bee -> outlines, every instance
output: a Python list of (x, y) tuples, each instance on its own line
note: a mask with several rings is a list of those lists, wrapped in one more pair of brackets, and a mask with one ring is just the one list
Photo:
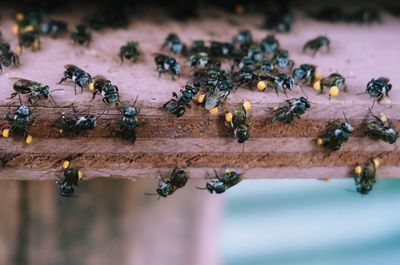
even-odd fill
[[(221, 86), (223, 87), (216, 85), (218, 86), (208, 88), (205, 94), (201, 95), (197, 98), (197, 102), (201, 104), (204, 104), (205, 109), (210, 111), (212, 113), (218, 112), (217, 108), (221, 103), (225, 102), (231, 91), (230, 89), (225, 89), (225, 86)], [(221, 83), (217, 83), (220, 84), (224, 84), (225, 82)]]
[(112, 84), (111, 81), (102, 76), (96, 76), (92, 79), (94, 79), (93, 88), (93, 95), (92, 99), (95, 99), (97, 93), (101, 93), (103, 97), (102, 101), (107, 104), (111, 104), (114, 103), (119, 104), (119, 91), (118, 87)]
[(157, 67), (157, 71), (159, 72), (159, 79), (161, 76), (161, 74), (167, 71), (171, 71), (172, 77), (173, 81), (177, 75), (178, 79), (181, 73), (181, 64), (178, 63), (175, 58), (167, 56), (168, 55), (159, 54), (155, 54), (155, 58), (154, 60)]
[(242, 179), (242, 174), (226, 169), (223, 176), (221, 178), (216, 170), (214, 170), (215, 176), (215, 177), (208, 176), (208, 177), (210, 181), (205, 185), (207, 186), (203, 188), (199, 187), (196, 188), (207, 190), (211, 193), (215, 192), (216, 194), (220, 194), (225, 192), (228, 189), (238, 184)]
[(256, 63), (258, 64), (260, 62), (264, 59), (264, 56), (261, 50), (255, 45), (250, 45), (246, 51), (246, 57), (250, 58), (251, 59)]
[(271, 61), (267, 59), (263, 59), (259, 64), (259, 69), (260, 71), (264, 71), (272, 73), (275, 69), (275, 66), (272, 61)]
[(194, 40), (190, 49), (190, 52), (193, 56), (193, 54), (204, 53), (209, 53), (209, 47), (207, 47), (204, 40)]
[(71, 64), (63, 66), (65, 67), (64, 77), (56, 84), (60, 84), (69, 79), (73, 81), (75, 84), (74, 88), (75, 92), (75, 96), (76, 94), (76, 86), (78, 85), (81, 89), (81, 93), (83, 93), (83, 89), (84, 87), (88, 87), (90, 91), (94, 92), (94, 83), (92, 78), (90, 74), (81, 69), (74, 65)]
[(170, 51), (175, 54), (185, 54), (187, 49), (186, 46), (181, 40), (178, 35), (174, 33), (170, 33), (166, 38), (161, 48), (161, 50), (168, 46)]
[(136, 62), (140, 56), (139, 43), (134, 41), (130, 41), (125, 45), (120, 48), (119, 56), (122, 62), (125, 60), (123, 59), (130, 60), (133, 62)]
[(321, 93), (323, 92), (324, 88), (329, 88), (329, 98), (338, 96), (340, 92), (340, 90), (345, 91), (347, 91), (347, 87), (345, 83), (345, 78), (341, 75), (337, 73), (333, 73), (326, 77), (325, 77), (315, 82), (314, 81), (313, 87), (315, 90)]
[(293, 77), (295, 83), (300, 83), (301, 81), (301, 85), (309, 84), (312, 85), (314, 84), (315, 80), (319, 80), (321, 76), (321, 74), (316, 70), (316, 66), (315, 65), (307, 64), (303, 64), (299, 66), (300, 67), (294, 69), (292, 73), (292, 77)]
[(284, 73), (279, 73), (275, 75), (267, 73), (259, 76), (262, 80), (257, 83), (257, 86), (258, 90), (263, 91), (268, 87), (266, 86), (272, 86), (274, 89), (278, 97), (278, 93), (279, 89), (282, 89), (286, 97), (287, 97), (287, 90), (292, 90), (294, 86), (294, 79), (286, 74)]
[(278, 50), (272, 59), (272, 61), (275, 65), (275, 68), (277, 68), (281, 70), (282, 71), (287, 71), (287, 70), (291, 71), (294, 65), (294, 61), (290, 59), (289, 58), (288, 52), (285, 50)]
[(56, 38), (59, 36), (68, 32), (68, 26), (66, 22), (59, 20), (55, 20), (51, 19), (51, 20), (41, 24), (41, 33), (44, 35), (48, 35), (54, 38)]
[(188, 61), (190, 66), (193, 67), (199, 66), (200, 67), (207, 67), (212, 65), (213, 66), (220, 67), (221, 65), (220, 61), (217, 61), (219, 60), (209, 58), (208, 54), (203, 52), (199, 52), (201, 53), (198, 53), (191, 55)]
[(59, 187), (59, 192), (60, 196), (65, 197), (72, 197), (74, 194), (76, 186), (77, 187), (82, 183), (84, 175), (83, 172), (76, 168), (72, 166), (71, 165), (70, 161), (65, 160), (63, 163), (63, 167), (64, 171), (63, 174), (63, 178), (59, 178), (56, 183)]
[(176, 192), (177, 189), (182, 188), (185, 186), (188, 180), (188, 176), (186, 172), (182, 169), (175, 167), (172, 172), (170, 177), (168, 178), (164, 178), (161, 174), (159, 182), (158, 187), (156, 190), (157, 194), (146, 194), (149, 195), (157, 195), (160, 197), (167, 197), (171, 195)]
[(261, 41), (260, 46), (262, 51), (267, 54), (274, 54), (278, 51), (280, 47), (280, 43), (279, 42), (275, 37), (274, 35), (268, 35)]
[(179, 97), (174, 91), (172, 94), (173, 96), (174, 97), (164, 104), (163, 108), (169, 113), (176, 115), (177, 117), (181, 117), (185, 112), (185, 106), (191, 107), (190, 106), (189, 102), (190, 103), (199, 91), (199, 88), (193, 85), (186, 84), (185, 89), (180, 91), (181, 93)]
[(139, 121), (137, 117), (137, 116), (140, 112), (140, 108), (136, 106), (136, 103), (137, 99), (136, 99), (133, 105), (124, 108), (122, 112), (123, 116), (121, 120), (117, 121), (119, 126), (114, 132), (117, 136), (118, 135), (124, 139), (129, 140), (133, 143), (136, 141), (136, 128), (139, 127), (143, 127), (144, 123)]
[(344, 113), (345, 121), (345, 122), (340, 125), (340, 127), (329, 126), (325, 134), (321, 137), (317, 139), (317, 144), (320, 145), (324, 146), (324, 147), (333, 151), (336, 151), (340, 149), (342, 144), (348, 141), (349, 137), (349, 136), (353, 131), (354, 130), (347, 120), (347, 119)]
[(54, 122), (53, 127), (60, 133), (64, 133), (78, 135), (83, 132), (96, 128), (97, 117), (89, 113), (89, 111), (84, 115), (80, 115), (72, 104), (72, 111), (68, 113), (61, 113), (61, 117)]
[(393, 144), (398, 140), (399, 134), (394, 127), (393, 128), (392, 122), (385, 114), (381, 114), (380, 117), (378, 117), (372, 114), (371, 109), (370, 110), (371, 116), (374, 118), (368, 122), (367, 127), (367, 134), (370, 138), (378, 140), (379, 139), (383, 140), (383, 141), (388, 143)]
[(391, 84), (389, 79), (384, 77), (380, 77), (377, 79), (371, 79), (367, 84), (366, 89), (366, 93), (370, 95), (370, 97), (373, 97), (374, 99), (372, 106), (374, 105), (376, 99), (379, 103), (383, 100), (385, 96), (388, 97), (390, 96), (388, 94), (392, 87), (392, 84)]
[(25, 31), (32, 30), (37, 30), (40, 26), (43, 20), (43, 13), (40, 11), (33, 9), (26, 9), (20, 11), (16, 13), (15, 18), (15, 23), (16, 23), (13, 27), (12, 31), (16, 34), (20, 34)]
[(30, 118), (31, 114), (31, 111), (29, 107), (24, 105), (22, 105), (17, 108), (13, 117), (10, 117), (8, 113), (5, 115), (5, 119), (7, 120), (9, 124), (8, 128), (2, 130), (2, 136), (7, 139), (11, 135), (14, 141), (18, 141), (24, 139), (27, 144), (32, 144), (33, 137), (29, 133), (29, 128), (34, 124), (35, 120)]
[(234, 36), (233, 41), (234, 44), (238, 44), (241, 49), (244, 48), (249, 47), (253, 42), (253, 38), (251, 32), (248, 30), (240, 30), (236, 36)]
[(286, 3), (280, 2), (271, 6), (270, 6), (265, 14), (264, 28), (278, 32), (290, 32), (292, 27), (293, 21), (293, 15), (290, 9)]
[(376, 182), (376, 172), (380, 165), (380, 161), (377, 159), (371, 159), (364, 167), (360, 166), (355, 167), (353, 175), (354, 181), (355, 179), (356, 188), (357, 192), (364, 195), (369, 193), (372, 190), (373, 186)]
[(16, 80), (12, 88), (16, 91), (11, 94), (11, 95), (9, 99), (11, 99), (17, 96), (18, 96), (21, 104), (22, 104), (20, 94), (29, 94), (28, 100), (29, 104), (33, 105), (38, 101), (42, 99), (46, 99), (51, 98), (51, 99), (55, 105), (57, 105), (52, 96), (51, 97), (51, 92), (48, 85), (44, 85), (36, 81), (29, 80), (20, 78), (17, 78), (17, 82)]
[(10, 46), (8, 43), (0, 43), (0, 74), (2, 74), (3, 70), (3, 66), (5, 67), (9, 67), (12, 65), (19, 67), (20, 65), (19, 57), (18, 56), (15, 52), (11, 51)]
[(294, 119), (298, 118), (299, 119), (302, 114), (304, 114), (307, 109), (310, 108), (310, 104), (306, 97), (299, 97), (301, 98), (296, 98), (288, 100), (286, 100), (286, 105), (279, 107), (273, 109), (275, 113), (274, 118), (273, 116), (273, 121), (277, 120), (283, 122), (290, 123), (294, 121)]
[(38, 50), (41, 48), (41, 44), (39, 36), (39, 33), (35, 30), (31, 28), (28, 28), (20, 33), (18, 37), (18, 40), (17, 53), (22, 53), (22, 49), (25, 48), (30, 48), (34, 51)]
[(215, 56), (226, 57), (232, 57), (234, 54), (234, 47), (231, 43), (227, 42), (222, 42), (212, 41), (210, 50), (211, 54)]
[(91, 32), (87, 26), (82, 24), (78, 25), (77, 25), (75, 30), (70, 34), (70, 38), (73, 40), (74, 44), (85, 45), (88, 47), (90, 45), (91, 39), (92, 37)]
[(318, 51), (323, 47), (327, 47), (326, 48), (329, 53), (330, 47), (330, 40), (325, 36), (319, 36), (314, 39), (307, 41), (303, 47), (303, 53), (307, 51), (307, 50), (311, 50), (313, 54), (314, 57)]
[(248, 100), (242, 104), (240, 108), (236, 109), (233, 113), (229, 112), (228, 111), (225, 115), (225, 123), (228, 128), (233, 129), (235, 139), (236, 137), (238, 141), (238, 143), (243, 143), (247, 141), (250, 137), (249, 128), (250, 122), (249, 124), (249, 119), (247, 115), (247, 113), (251, 108), (251, 104)]

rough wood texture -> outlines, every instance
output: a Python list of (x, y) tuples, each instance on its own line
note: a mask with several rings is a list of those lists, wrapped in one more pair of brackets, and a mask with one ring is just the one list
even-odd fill
[[(356, 163), (365, 163), (370, 157), (381, 157), (383, 166), (378, 172), (379, 177), (398, 177), (400, 164), (399, 146), (373, 141), (363, 137), (365, 133), (365, 123), (372, 100), (364, 92), (366, 83), (372, 78), (383, 76), (390, 77), (394, 87), (390, 94), (391, 105), (375, 105), (374, 113), (384, 111), (394, 120), (396, 127), (400, 129), (400, 94), (397, 88), (400, 80), (396, 67), (399, 60), (397, 43), (400, 32), (400, 21), (385, 15), (383, 23), (366, 26), (339, 24), (321, 24), (300, 16), (291, 34), (277, 35), (283, 48), (290, 50), (290, 55), (298, 64), (305, 63), (317, 64), (324, 75), (337, 71), (347, 77), (348, 91), (329, 101), (327, 94), (319, 95), (310, 88), (305, 88), (313, 107), (301, 120), (289, 125), (271, 122), (271, 113), (269, 109), (286, 99), (282, 93), (278, 97), (271, 91), (263, 93), (242, 88), (232, 95), (227, 103), (221, 108), (220, 113), (238, 106), (243, 99), (253, 102), (251, 131), (252, 137), (246, 144), (242, 154), (242, 146), (233, 139), (230, 131), (225, 128), (222, 118), (209, 116), (208, 112), (195, 105), (181, 119), (167, 114), (160, 108), (170, 98), (173, 91), (178, 92), (190, 77), (190, 70), (186, 66), (183, 76), (177, 81), (172, 81), (167, 73), (159, 80), (151, 54), (157, 52), (169, 32), (177, 32), (188, 45), (197, 38), (229, 41), (239, 28), (230, 22), (237, 20), (241, 28), (251, 29), (256, 40), (261, 40), (268, 32), (257, 28), (263, 22), (261, 17), (249, 19), (245, 17), (217, 21), (212, 11), (209, 17), (182, 24), (175, 22), (158, 22), (145, 16), (134, 21), (127, 30), (106, 31), (95, 34), (90, 49), (74, 46), (66, 39), (42, 39), (43, 49), (36, 53), (26, 50), (21, 58), (22, 66), (18, 69), (6, 69), (0, 80), (0, 110), (3, 114), (16, 106), (19, 99), (11, 101), (6, 99), (12, 91), (12, 81), (9, 77), (16, 76), (37, 80), (50, 85), (52, 89), (64, 89), (53, 93), (59, 107), (53, 108), (51, 102), (42, 102), (33, 109), (37, 122), (32, 131), (35, 140), (31, 146), (9, 140), (1, 139), (0, 152), (3, 167), (0, 171), (0, 179), (49, 179), (61, 172), (60, 167), (62, 159), (75, 157), (74, 163), (83, 168), (88, 177), (158, 177), (158, 171), (177, 166), (187, 167), (192, 177), (206, 177), (206, 171), (215, 168), (231, 167), (243, 171), (248, 178), (271, 177), (346, 177)], [(109, 116), (101, 118), (96, 129), (77, 138), (62, 137), (50, 127), (60, 112), (66, 111), (72, 102), (81, 110), (85, 110), (91, 97), (88, 91), (74, 96), (72, 83), (56, 85), (63, 73), (63, 66), (68, 63), (76, 64), (94, 75), (103, 74), (119, 87), (123, 103), (132, 103), (139, 96), (138, 104), (141, 108), (140, 118), (146, 123), (146, 127), (137, 129), (139, 139), (133, 146), (112, 136), (114, 121), (120, 115), (112, 109)], [(357, 129), (341, 151), (329, 153), (316, 146), (314, 140), (331, 120), (342, 119), (343, 111)], [(323, 53), (315, 57), (301, 53), (304, 42), (320, 34), (327, 34), (332, 42), (331, 53)], [(144, 55), (137, 64), (120, 63), (117, 54), (120, 46), (130, 39), (139, 41)], [(10, 39), (11, 21), (3, 20), (1, 27), (6, 39)], [(105, 109), (99, 98), (92, 103), (92, 111), (101, 112)], [(290, 98), (302, 96), (301, 90), (297, 88), (288, 94)], [(67, 15), (61, 13), (60, 18), (68, 19)], [(185, 58), (179, 58), (180, 63), (184, 63)]]

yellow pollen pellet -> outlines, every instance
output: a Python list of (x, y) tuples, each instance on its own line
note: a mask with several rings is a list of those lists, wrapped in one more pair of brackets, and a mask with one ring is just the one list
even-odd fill
[(9, 129), (5, 129), (2, 131), (2, 135), (4, 138), (8, 138), (9, 136)]
[(16, 35), (19, 33), (19, 26), (16, 24), (12, 26), (12, 33)]
[(69, 167), (70, 163), (68, 160), (65, 160), (63, 163), (63, 168), (66, 169)]
[(361, 174), (363, 170), (361, 166), (357, 166), (357, 168), (356, 166), (354, 170), (355, 174), (360, 175)]
[(319, 93), (321, 90), (321, 82), (319, 81), (315, 81), (317, 82), (314, 82), (313, 86), (314, 90), (318, 91)]
[(339, 88), (336, 86), (332, 86), (334, 87), (331, 87), (329, 91), (329, 95), (332, 97), (335, 97), (339, 95)]
[(249, 111), (251, 108), (251, 103), (249, 101), (245, 101), (243, 104), (243, 108), (247, 111)]
[(314, 77), (316, 81), (320, 81), (322, 76), (321, 73), (322, 72), (317, 71), (316, 70), (315, 75)]
[(89, 91), (94, 92), (94, 83), (92, 82), (90, 83), (89, 83), (88, 87)]
[(225, 115), (225, 121), (229, 123), (231, 123), (233, 118), (233, 116), (231, 112), (227, 112)]
[(209, 110), (209, 111), (211, 115), (217, 115), (218, 113), (218, 107), (216, 107)]
[(197, 102), (201, 104), (202, 103), (203, 103), (205, 98), (205, 94), (200, 94), (202, 95), (199, 95), (196, 99)]
[(82, 180), (84, 176), (83, 172), (79, 170), (78, 173), (78, 179), (81, 180)]
[(380, 161), (377, 159), (373, 159), (373, 162), (375, 166), (375, 168), (378, 168), (380, 165)]
[(266, 89), (267, 85), (268, 84), (264, 81), (259, 81), (257, 84), (257, 89), (260, 91), (264, 91)]
[(317, 140), (317, 144), (320, 145), (322, 145), (324, 143), (322, 138), (318, 138)]
[(28, 135), (26, 139), (26, 143), (29, 144), (31, 144), (33, 140), (33, 137), (30, 135)]

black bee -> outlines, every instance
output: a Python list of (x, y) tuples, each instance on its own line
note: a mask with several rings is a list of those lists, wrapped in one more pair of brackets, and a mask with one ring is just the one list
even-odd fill
[(276, 53), (279, 49), (280, 45), (278, 40), (276, 39), (274, 35), (268, 35), (267, 37), (262, 40), (260, 45), (263, 52), (267, 54), (272, 54)]
[(258, 82), (257, 86), (260, 91), (264, 91), (267, 86), (272, 86), (274, 89), (278, 97), (278, 89), (282, 89), (286, 97), (287, 95), (287, 90), (291, 90), (294, 86), (294, 79), (286, 74), (284, 73), (279, 73), (276, 75), (271, 74), (267, 73), (263, 73), (263, 74), (259, 76), (262, 80)]
[(251, 32), (248, 30), (240, 30), (236, 36), (234, 36), (233, 41), (234, 44), (238, 44), (241, 49), (246, 49), (246, 47), (249, 47), (253, 42), (253, 40)]
[(221, 64), (219, 60), (209, 58), (208, 54), (203, 52), (199, 52), (201, 53), (197, 53), (190, 56), (188, 61), (190, 66), (193, 67), (197, 67), (195, 66), (202, 67), (208, 67), (210, 66), (221, 67)]
[(89, 74), (83, 70), (78, 67), (74, 65), (69, 64), (64, 66), (65, 68), (64, 77), (56, 84), (60, 84), (69, 79), (73, 81), (75, 84), (74, 88), (75, 92), (75, 96), (76, 94), (76, 86), (78, 85), (81, 89), (81, 94), (83, 91), (83, 87), (87, 87), (93, 92), (94, 89), (93, 84), (93, 80), (90, 74)]
[(246, 57), (251, 58), (253, 61), (257, 63), (261, 62), (264, 58), (264, 56), (260, 48), (255, 45), (250, 45), (247, 50), (247, 52)]
[(313, 86), (315, 90), (321, 93), (323, 92), (324, 88), (329, 88), (329, 98), (338, 96), (340, 92), (340, 90), (345, 91), (347, 90), (347, 87), (345, 83), (345, 78), (341, 75), (337, 73), (333, 73), (326, 77), (322, 78), (321, 80), (314, 83)]
[(0, 74), (2, 74), (3, 70), (3, 66), (5, 67), (9, 67), (12, 65), (16, 66), (17, 68), (20, 64), (19, 58), (18, 56), (15, 52), (11, 51), (10, 46), (8, 43), (0, 43)]
[(172, 52), (175, 54), (185, 54), (186, 52), (186, 46), (181, 40), (178, 36), (178, 35), (174, 33), (170, 33), (165, 40), (164, 44), (162, 45), (161, 49), (163, 49), (168, 46), (171, 52)]
[(18, 36), (18, 42), (17, 53), (22, 52), (22, 48), (31, 48), (33, 51), (38, 50), (41, 48), (41, 44), (39, 36), (39, 33), (35, 30), (29, 30), (21, 32)]
[(119, 56), (122, 62), (125, 60), (123, 59), (130, 60), (133, 62), (136, 62), (140, 56), (139, 43), (134, 41), (130, 41), (125, 45), (120, 48)]
[(306, 64), (302, 64), (297, 68), (293, 70), (292, 75), (293, 78), (295, 83), (298, 84), (301, 82), (301, 85), (304, 85), (308, 83), (311, 85), (315, 83), (314, 82), (316, 78), (317, 71), (316, 70), (316, 66), (314, 65)]
[(380, 163), (378, 159), (372, 159), (367, 163), (366, 167), (358, 166), (354, 169), (353, 177), (355, 181), (357, 192), (364, 195), (369, 193), (372, 190), (373, 186), (376, 182), (376, 172), (378, 168), (380, 165)]
[(367, 83), (366, 89), (366, 93), (373, 97), (375, 102), (376, 98), (380, 103), (386, 95), (386, 97), (390, 96), (388, 94), (392, 87), (392, 84), (389, 83), (389, 79), (384, 77), (380, 77), (377, 79), (373, 79)]
[(57, 180), (57, 182), (56, 182), (59, 187), (59, 192), (60, 196), (65, 197), (72, 197), (74, 194), (75, 188), (79, 186), (82, 182), (84, 176), (82, 172), (74, 167), (72, 167), (70, 162), (68, 161), (64, 161), (63, 164), (64, 171), (63, 174), (63, 178)]
[(392, 122), (387, 116), (383, 114), (382, 113), (380, 117), (374, 116), (371, 111), (371, 114), (374, 119), (369, 121), (367, 125), (367, 135), (373, 139), (377, 139), (376, 140), (380, 139), (388, 143), (393, 144), (398, 140), (399, 134), (394, 127), (393, 128)]
[(122, 111), (123, 115), (122, 119), (118, 121), (118, 123), (119, 127), (113, 132), (117, 135), (118, 135), (124, 139), (129, 140), (133, 143), (136, 141), (136, 128), (139, 127), (143, 127), (144, 125), (143, 123), (138, 120), (137, 116), (140, 112), (140, 108), (136, 106), (136, 99), (135, 102), (132, 106), (125, 107)]
[(22, 105), (17, 108), (13, 117), (10, 117), (8, 113), (5, 115), (5, 119), (9, 122), (9, 126), (2, 131), (2, 136), (7, 139), (11, 135), (14, 141), (18, 141), (24, 139), (27, 144), (31, 144), (33, 139), (33, 138), (28, 131), (30, 127), (34, 124), (35, 120), (30, 118), (31, 114), (31, 111), (29, 107), (24, 105)]
[(107, 104), (109, 104), (114, 103), (119, 104), (119, 91), (118, 87), (112, 84), (111, 81), (102, 76), (97, 76), (92, 79), (94, 79), (93, 88), (94, 86), (93, 97), (91, 98), (95, 99), (97, 93), (101, 93), (103, 97), (102, 101)]
[(28, 100), (29, 104), (33, 105), (38, 101), (42, 99), (46, 99), (51, 98), (51, 99), (55, 105), (57, 105), (56, 104), (53, 98), (50, 93), (49, 86), (45, 85), (42, 84), (36, 81), (33, 81), (25, 79), (19, 79), (19, 77), (15, 83), (14, 82), (13, 89), (16, 91), (11, 94), (11, 95), (9, 99), (11, 99), (17, 96), (18, 95), (21, 104), (21, 99), (20, 94), (29, 94)]
[(249, 139), (250, 138), (249, 127), (250, 123), (249, 122), (249, 118), (247, 115), (247, 111), (249, 111), (251, 107), (251, 103), (247, 101), (242, 104), (240, 108), (236, 109), (233, 113), (229, 112), (228, 111), (225, 115), (225, 123), (227, 127), (233, 129), (234, 135), (234, 137), (238, 139), (238, 143), (243, 143)]
[(283, 71), (289, 70), (290, 72), (294, 65), (294, 61), (290, 59), (289, 58), (288, 52), (285, 50), (278, 50), (272, 59), (272, 62), (276, 65), (276, 69), (277, 67)]
[(226, 190), (234, 186), (239, 183), (242, 179), (242, 174), (227, 169), (222, 177), (220, 177), (218, 173), (214, 169), (215, 175), (214, 179), (210, 176), (209, 175), (210, 182), (207, 183), (205, 188), (199, 188), (198, 186), (198, 189), (205, 189), (212, 193), (214, 192), (218, 194), (224, 193)]
[(198, 87), (191, 85), (187, 84), (189, 85), (186, 85), (184, 90), (181, 90), (181, 93), (179, 97), (174, 91), (172, 94), (173, 96), (174, 97), (164, 104), (164, 109), (169, 113), (176, 115), (177, 117), (181, 117), (185, 112), (185, 106), (191, 107), (190, 106), (189, 102), (190, 103), (196, 95), (198, 93), (199, 89)]
[(91, 32), (87, 26), (82, 24), (78, 25), (77, 25), (75, 30), (70, 34), (71, 39), (73, 40), (74, 44), (78, 43), (80, 45), (84, 45), (89, 46), (91, 41), (91, 36), (92, 38)]
[(377, 10), (369, 9), (361, 9), (359, 10), (348, 16), (347, 15), (347, 20), (351, 22), (355, 22), (365, 24), (371, 24), (375, 22), (379, 23), (381, 20), (381, 18), (379, 13)]
[(267, 11), (265, 14), (264, 28), (271, 30), (273, 30), (279, 32), (290, 32), (292, 27), (293, 21), (293, 15), (286, 3), (282, 2), (280, 2), (274, 6), (269, 6)]
[(58, 20), (54, 20), (52, 19), (42, 24), (41, 25), (41, 30), (42, 34), (52, 36), (50, 37), (56, 38), (59, 36), (68, 32), (68, 27), (66, 22)]
[(90, 130), (96, 127), (97, 117), (88, 113), (83, 116), (79, 115), (74, 106), (72, 106), (72, 111), (68, 113), (62, 113), (60, 118), (56, 120), (53, 126), (59, 133), (66, 133), (71, 134), (78, 135), (83, 132)]
[(273, 109), (275, 113), (274, 118), (273, 116), (273, 121), (277, 120), (283, 122), (290, 123), (294, 121), (294, 119), (298, 118), (299, 119), (302, 114), (304, 114), (307, 109), (310, 108), (310, 104), (306, 97), (299, 97), (301, 98), (296, 98), (288, 100), (286, 100), (286, 105), (279, 107)]
[(303, 47), (303, 52), (306, 52), (308, 49), (312, 51), (314, 56), (322, 47), (326, 47), (326, 48), (329, 53), (330, 47), (330, 40), (325, 36), (319, 36), (314, 39), (307, 41)]
[(170, 177), (169, 178), (165, 178), (161, 175), (159, 182), (158, 187), (156, 190), (157, 194), (147, 194), (150, 195), (159, 195), (159, 197), (167, 197), (173, 194), (176, 190), (185, 186), (188, 180), (188, 177), (186, 172), (182, 169), (175, 167), (172, 172)]
[(209, 52), (209, 47), (207, 47), (204, 41), (205, 40), (194, 40), (190, 49), (190, 52), (191, 54), (206, 53), (208, 54)]
[(259, 66), (258, 66), (260, 71), (264, 71), (272, 73), (275, 69), (275, 66), (273, 62), (267, 59), (263, 59), (259, 64)]
[(179, 77), (181, 73), (181, 64), (178, 63), (175, 58), (162, 54), (155, 54), (155, 58), (154, 60), (157, 67), (157, 71), (159, 72), (159, 77), (161, 77), (161, 74), (167, 71), (171, 71), (172, 77), (174, 80), (176, 75), (179, 79)]
[(222, 42), (212, 41), (210, 50), (211, 54), (215, 56), (228, 57), (232, 57), (234, 54), (234, 47), (231, 43), (227, 42)]
[(344, 142), (347, 142), (349, 138), (349, 134), (353, 132), (353, 128), (348, 122), (346, 116), (345, 117), (345, 122), (341, 124), (339, 128), (333, 126), (329, 126), (326, 132), (322, 137), (317, 139), (317, 145), (321, 145), (330, 150), (335, 151), (339, 150)]

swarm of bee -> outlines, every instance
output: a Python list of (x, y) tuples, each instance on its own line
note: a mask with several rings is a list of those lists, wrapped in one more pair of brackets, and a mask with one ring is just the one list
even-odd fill
[[(336, 72), (323, 77), (317, 65), (306, 63), (298, 65), (273, 34), (268, 34), (261, 41), (257, 41), (249, 30), (241, 29), (230, 41), (210, 40), (209, 42), (197, 39), (190, 45), (185, 44), (182, 38), (175, 33), (168, 34), (158, 51), (153, 54), (156, 71), (160, 79), (165, 72), (171, 74), (173, 80), (179, 79), (187, 66), (191, 72), (190, 79), (178, 92), (172, 92), (172, 98), (163, 105), (163, 110), (179, 118), (186, 113), (186, 108), (199, 104), (212, 115), (217, 115), (221, 106), (229, 101), (229, 97), (239, 89), (257, 90), (261, 92), (275, 92), (277, 97), (286, 97), (282, 104), (273, 109), (273, 121), (292, 123), (307, 111), (312, 106), (305, 89), (312, 88), (320, 94), (328, 93), (330, 99), (347, 91), (346, 77)], [(91, 30), (101, 30), (105, 28), (124, 28), (128, 26), (129, 16), (123, 7), (100, 10), (80, 23), (70, 33), (66, 22), (50, 18), (41, 11), (30, 9), (19, 10), (15, 16), (12, 31), (17, 37), (18, 43), (14, 52), (9, 43), (5, 41), (0, 31), (0, 75), (3, 71), (3, 67), (20, 66), (20, 57), (23, 49), (40, 50), (42, 46), (42, 37), (57, 38), (67, 34), (74, 44), (88, 47), (92, 40)], [(113, 106), (122, 114), (112, 129), (112, 135), (135, 142), (137, 138), (136, 129), (144, 125), (138, 118), (141, 109), (135, 103), (126, 105), (122, 103), (119, 87), (113, 81), (102, 75), (94, 75), (72, 64), (67, 64), (58, 85), (71, 81), (74, 85), (75, 96), (77, 85), (84, 97), (84, 89), (91, 93), (91, 103), (99, 94), (105, 106), (104, 112), (97, 115), (90, 112), (90, 105), (85, 113), (80, 113), (72, 106), (72, 111), (60, 115), (52, 126), (60, 133), (76, 136), (84, 132), (96, 129), (98, 119)], [(17, 141), (24, 139), (27, 144), (31, 144), (33, 140), (30, 130), (35, 121), (31, 116), (33, 106), (49, 99), (57, 106), (52, 93), (60, 89), (50, 90), (49, 84), (18, 77), (13, 86), (14, 91), (8, 99), (19, 98), (19, 105), (12, 115), (6, 114), (4, 119), (9, 123), (1, 132), (3, 138), (11, 138)], [(250, 138), (248, 113), (251, 108), (250, 102), (246, 101), (238, 108), (232, 112), (225, 112), (224, 119), (225, 125), (233, 131), (233, 135), (239, 143), (244, 143)], [(375, 116), (370, 109), (372, 119), (368, 122), (366, 135), (373, 139), (393, 144), (397, 141), (399, 134), (387, 115)], [(339, 125), (329, 126), (316, 143), (332, 151), (340, 150), (341, 146), (348, 141), (350, 135), (354, 130), (345, 116), (345, 122)], [(378, 13), (371, 10), (360, 10), (347, 16), (340, 10), (323, 10), (310, 15), (316, 19), (334, 21), (356, 21), (362, 23), (369, 23), (381, 20)], [(376, 171), (380, 162), (374, 158), (365, 167), (357, 166), (353, 175), (359, 193), (368, 194), (376, 180)], [(291, 12), (285, 5), (270, 9), (264, 26), (279, 32), (290, 31), (293, 19)], [(71, 165), (69, 160), (63, 163), (64, 175), (58, 182), (61, 196), (72, 197), (75, 189), (82, 182), (83, 173)], [(182, 169), (175, 168), (168, 179), (161, 177), (157, 190), (157, 195), (167, 197), (186, 184), (189, 175)], [(222, 193), (242, 180), (242, 175), (228, 169), (221, 178), (217, 172), (204, 189), (211, 192)], [(392, 85), (387, 77), (370, 79), (364, 92), (373, 98), (372, 108), (375, 102), (380, 103), (389, 96)], [(314, 56), (322, 50), (329, 54), (332, 44), (328, 36), (319, 36), (304, 43), (303, 53), (310, 51)], [(129, 41), (116, 52), (122, 62), (126, 60), (136, 63), (142, 54), (137, 41)], [(298, 88), (304, 93), (303, 97), (287, 99), (292, 91)], [(244, 12), (245, 6), (237, 6), (236, 12)], [(230, 69), (224, 69), (226, 62), (231, 65)]]

